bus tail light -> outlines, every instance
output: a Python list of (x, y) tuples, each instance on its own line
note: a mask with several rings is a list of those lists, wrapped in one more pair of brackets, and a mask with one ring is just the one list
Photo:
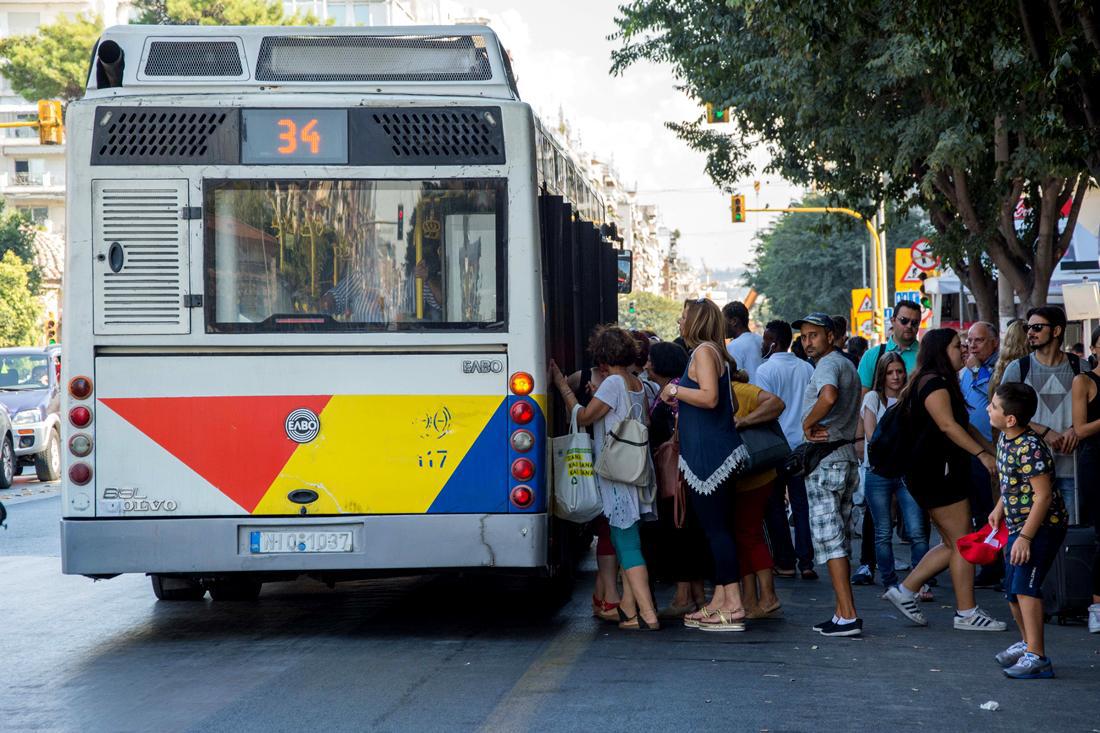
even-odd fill
[(534, 379), (530, 374), (523, 372), (518, 372), (513, 374), (510, 380), (510, 389), (515, 395), (522, 396), (530, 395), (534, 388)]
[(510, 415), (513, 421), (520, 425), (525, 425), (531, 422), (534, 418), (534, 409), (531, 404), (525, 401), (518, 401), (510, 407)]
[(526, 509), (532, 505), (534, 500), (534, 492), (527, 486), (521, 485), (512, 489), (510, 495), (510, 499), (517, 508)]
[(70, 380), (69, 385), (69, 392), (75, 398), (81, 400), (87, 399), (92, 393), (93, 389), (93, 385), (90, 378), (83, 376), (77, 376)]
[(76, 428), (85, 428), (91, 424), (92, 420), (92, 413), (89, 408), (82, 406), (78, 406), (71, 409), (69, 415), (70, 421)]
[(76, 434), (69, 440), (69, 448), (71, 453), (78, 457), (86, 457), (91, 453), (93, 445), (91, 437), (84, 434)]
[(531, 432), (524, 430), (516, 430), (511, 437), (511, 446), (516, 452), (523, 453), (528, 452), (534, 445), (535, 439)]
[(526, 458), (518, 458), (512, 463), (511, 471), (514, 478), (520, 481), (528, 481), (534, 477), (535, 469), (533, 462)]
[(91, 480), (92, 474), (91, 468), (86, 463), (74, 463), (69, 470), (69, 477), (72, 482), (77, 485), (86, 485)]

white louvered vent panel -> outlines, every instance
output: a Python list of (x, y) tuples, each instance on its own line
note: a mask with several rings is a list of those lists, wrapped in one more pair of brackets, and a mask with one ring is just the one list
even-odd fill
[[(101, 334), (175, 334), (190, 332), (189, 311), (183, 307), (188, 280), (188, 221), (181, 217), (181, 210), (188, 205), (187, 181), (146, 181), (96, 181), (93, 185), (95, 229), (94, 250), (94, 270), (96, 294), (95, 331)], [(122, 253), (121, 267), (117, 272), (112, 269), (111, 251), (116, 242)]]

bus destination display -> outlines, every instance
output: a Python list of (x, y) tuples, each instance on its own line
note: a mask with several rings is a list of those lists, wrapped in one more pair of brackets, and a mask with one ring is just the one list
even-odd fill
[(264, 109), (244, 109), (243, 113), (241, 160), (243, 164), (348, 164), (348, 127), (346, 110)]

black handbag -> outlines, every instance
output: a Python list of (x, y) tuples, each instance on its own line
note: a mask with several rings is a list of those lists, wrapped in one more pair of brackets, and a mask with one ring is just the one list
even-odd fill
[(740, 473), (746, 475), (779, 468), (783, 465), (791, 454), (791, 448), (777, 419), (761, 425), (748, 427), (738, 431), (748, 454), (748, 458)]
[(842, 440), (815, 443), (807, 441), (801, 444), (791, 452), (780, 468), (780, 473), (786, 477), (808, 476), (825, 458), (839, 448), (857, 442), (854, 440)]

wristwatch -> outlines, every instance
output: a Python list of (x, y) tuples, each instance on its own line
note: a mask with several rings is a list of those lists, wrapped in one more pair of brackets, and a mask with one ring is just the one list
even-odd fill
[(669, 393), (671, 397), (676, 398), (676, 397), (678, 393), (678, 385), (673, 384), (670, 389)]

